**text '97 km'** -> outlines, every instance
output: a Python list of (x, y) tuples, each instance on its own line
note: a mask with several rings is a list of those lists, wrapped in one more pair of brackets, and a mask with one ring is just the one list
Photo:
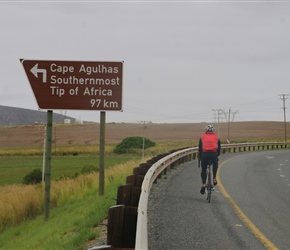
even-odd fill
[(104, 99), (92, 99), (90, 100), (91, 106), (92, 107), (99, 107), (101, 106), (105, 108), (117, 108), (119, 107), (118, 102), (114, 101), (108, 101)]

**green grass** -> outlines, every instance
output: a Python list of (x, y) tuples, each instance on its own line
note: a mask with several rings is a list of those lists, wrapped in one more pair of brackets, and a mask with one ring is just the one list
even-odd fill
[[(42, 169), (43, 159), (42, 155), (13, 155), (9, 156), (0, 156), (0, 186), (7, 185), (18, 184), (22, 183), (23, 177), (34, 169)], [(76, 173), (80, 173), (84, 166), (93, 166), (98, 168), (99, 164), (99, 156), (92, 154), (80, 154), (76, 156), (70, 155), (53, 155), (51, 161), (51, 169), (52, 179), (57, 179), (63, 176), (73, 177)], [(107, 153), (105, 156), (105, 168), (107, 168), (134, 159), (138, 158), (138, 156), (132, 155), (122, 155)]]

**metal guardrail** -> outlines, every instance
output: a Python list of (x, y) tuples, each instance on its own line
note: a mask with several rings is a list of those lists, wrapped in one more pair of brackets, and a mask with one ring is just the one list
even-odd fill
[(151, 188), (153, 183), (160, 173), (167, 167), (173, 163), (177, 160), (181, 158), (189, 155), (198, 152), (198, 147), (193, 147), (195, 148), (190, 148), (181, 150), (173, 153), (161, 159), (151, 166), (151, 167), (146, 174), (143, 181), (141, 189), (141, 193), (139, 201), (138, 210), (137, 227), (136, 236), (136, 240), (135, 249), (148, 249), (147, 220), (147, 216), (148, 200)]
[[(191, 148), (183, 149), (166, 156), (155, 163), (151, 167), (146, 174), (143, 181), (141, 189), (141, 193), (138, 206), (138, 210), (137, 227), (136, 236), (135, 249), (148, 249), (148, 231), (147, 227), (148, 221), (147, 217), (148, 201), (149, 196), (152, 185), (160, 173), (166, 168), (176, 161), (184, 157), (198, 153), (198, 147), (193, 147)], [(221, 154), (235, 152), (252, 151), (259, 150), (278, 149), (287, 148), (290, 142), (258, 142), (254, 143), (225, 144), (221, 144)]]

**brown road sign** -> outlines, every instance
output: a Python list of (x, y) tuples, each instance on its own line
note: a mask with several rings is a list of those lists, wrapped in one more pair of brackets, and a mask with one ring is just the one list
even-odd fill
[(29, 81), (40, 109), (52, 109), (88, 110), (117, 111), (122, 110), (122, 86), (123, 62), (103, 62), (81, 61), (60, 61), (32, 60), (20, 59)]

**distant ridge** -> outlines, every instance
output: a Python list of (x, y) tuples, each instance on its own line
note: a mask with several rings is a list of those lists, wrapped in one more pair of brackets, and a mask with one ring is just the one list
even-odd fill
[[(44, 111), (40, 111), (27, 109), (19, 108), (4, 106), (0, 105), (0, 126), (23, 125), (45, 124), (46, 124), (47, 117), (47, 113)], [(66, 119), (70, 119), (71, 123), (75, 123), (75, 118), (68, 117), (60, 114), (54, 113), (53, 114), (53, 123), (55, 123), (59, 124), (64, 123), (65, 118)]]

